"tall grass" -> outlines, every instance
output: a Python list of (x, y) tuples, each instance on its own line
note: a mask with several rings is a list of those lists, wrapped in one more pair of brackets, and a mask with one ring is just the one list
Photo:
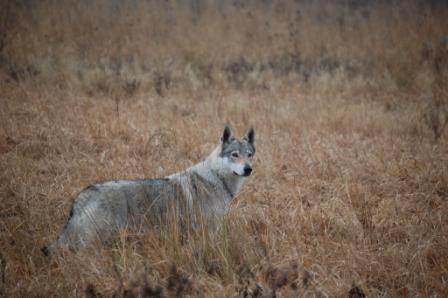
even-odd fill
[[(447, 295), (448, 265), (448, 175), (446, 77), (446, 47), (442, 37), (447, 35), (447, 11), (442, 2), (387, 2), (198, 1), (182, 2), (104, 1), (17, 1), (1, 3), (1, 30), (0, 121), (0, 297), (53, 296), (256, 297), (335, 296), (370, 297), (425, 296), (443, 297)], [(174, 224), (170, 232), (123, 230), (110, 245), (46, 258), (39, 252), (42, 246), (55, 239), (65, 223), (75, 194), (94, 181), (164, 176), (193, 165), (214, 149), (226, 122), (240, 133), (251, 124), (257, 131), (257, 150), (253, 174), (233, 203), (220, 231), (216, 233), (198, 230), (186, 239)]]

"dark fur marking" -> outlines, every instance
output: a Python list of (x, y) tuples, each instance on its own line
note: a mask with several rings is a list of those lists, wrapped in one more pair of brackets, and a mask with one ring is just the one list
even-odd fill
[(67, 220), (66, 224), (65, 224), (63, 229), (65, 229), (68, 225), (70, 221), (74, 214), (74, 203), (73, 205), (69, 212), (69, 216)]
[(227, 126), (226, 126), (223, 133), (222, 139), (221, 139), (223, 143), (226, 143), (232, 141), (231, 137), (232, 135), (231, 129)]
[(231, 197), (232, 199), (233, 197), (234, 199), (235, 195), (231, 190), (231, 188), (227, 185), (226, 180), (218, 176), (221, 180), (225, 189), (225, 190)]
[(145, 178), (141, 179), (131, 180), (130, 181), (140, 182), (144, 182), (157, 181), (165, 182), (169, 180), (169, 178), (161, 177), (163, 178), (151, 178), (149, 179)]
[(88, 186), (81, 191), (82, 192), (89, 190), (92, 191), (99, 191), (99, 188), (95, 185), (100, 184), (104, 183), (105, 182), (101, 182), (99, 183), (93, 184)]
[(47, 246), (45, 246), (41, 248), (41, 252), (46, 256), (48, 257), (50, 254), (50, 252)]
[(151, 179), (154, 180), (167, 181), (171, 180), (168, 178), (157, 178), (155, 179)]
[(73, 206), (70, 210), (69, 214), (68, 221), (73, 217), (74, 213), (74, 209)]

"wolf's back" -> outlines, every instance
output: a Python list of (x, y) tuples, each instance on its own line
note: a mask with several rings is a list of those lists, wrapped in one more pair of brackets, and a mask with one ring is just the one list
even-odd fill
[(150, 222), (154, 224), (162, 221), (168, 211), (173, 210), (183, 213), (185, 208), (182, 198), (181, 186), (166, 178), (160, 179), (148, 179), (131, 181), (123, 180), (103, 182), (88, 187), (79, 193), (76, 197), (67, 222), (61, 234), (55, 243), (42, 249), (44, 254), (49, 255), (59, 246), (75, 249), (86, 246), (94, 241), (106, 242), (121, 228), (129, 226), (140, 226), (144, 223)]

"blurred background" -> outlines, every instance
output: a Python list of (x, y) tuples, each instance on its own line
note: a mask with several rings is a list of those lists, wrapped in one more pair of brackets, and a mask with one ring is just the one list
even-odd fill
[(133, 0), (95, 1), (1, 1), (0, 66), (10, 79), (17, 80), (28, 77), (43, 80), (61, 88), (76, 87), (91, 95), (117, 93), (130, 96), (141, 91), (154, 92), (162, 96), (171, 91), (189, 89), (232, 88), (258, 90), (295, 86), (305, 92), (311, 89), (355, 92), (404, 91), (421, 96), (433, 96), (434, 83), (447, 63), (448, 31), (448, 2), (443, 0), (380, 1), (358, 0), (330, 1), (273, 1), (269, 0), (233, 1), (203, 0), (174, 1), (139, 1)]

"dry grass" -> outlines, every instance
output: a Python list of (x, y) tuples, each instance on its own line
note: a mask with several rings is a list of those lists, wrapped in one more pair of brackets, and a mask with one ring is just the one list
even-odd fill
[[(275, 98), (272, 94), (222, 93), (209, 93), (198, 99), (174, 94), (164, 99), (157, 96), (144, 96), (120, 103), (107, 98), (92, 99), (65, 92), (52, 92), (33, 84), (5, 85), (1, 103), (1, 192), (2, 197), (1, 230), (3, 293), (9, 296), (24, 296), (34, 293), (57, 296), (81, 295), (88, 284), (94, 285), (95, 291), (108, 295), (115, 291), (136, 289), (135, 283), (168, 294), (173, 264), (182, 270), (191, 293), (200, 293), (204, 296), (228, 296), (247, 287), (254, 292), (257, 284), (266, 293), (276, 288), (272, 271), (295, 270), (290, 285), (278, 289), (286, 297), (295, 291), (312, 295), (344, 296), (355, 284), (369, 296), (430, 295), (446, 293), (448, 255), (447, 202), (448, 165), (446, 137), (434, 144), (430, 130), (419, 122), (419, 104), (396, 100), (396, 106), (392, 111), (381, 101), (319, 97), (294, 93)], [(198, 237), (183, 245), (171, 235), (160, 237), (152, 235), (123, 235), (112, 248), (106, 248), (97, 253), (85, 252), (48, 260), (40, 254), (40, 247), (57, 236), (65, 221), (74, 194), (92, 181), (122, 178), (154, 177), (175, 172), (201, 159), (214, 147), (225, 122), (233, 124), (240, 132), (249, 124), (256, 126), (258, 147), (256, 171), (233, 204), (225, 230), (213, 239)]]
[[(434, 78), (432, 60), (440, 40), (448, 35), (448, 10), (444, 2), (428, 4), (418, 1), (386, 3), (375, 1), (245, 1), (192, 0), (187, 2), (163, 1), (55, 1), (43, 0), (36, 3), (21, 1), (6, 1), (2, 4), (0, 39), (1, 59), (12, 76), (39, 75), (57, 85), (83, 89), (87, 93), (113, 93), (123, 87), (131, 93), (135, 89), (164, 91), (165, 84), (175, 86), (185, 85), (194, 89), (213, 86), (223, 86), (230, 82), (232, 87), (268, 88), (278, 79), (283, 82), (286, 77), (290, 83), (301, 85), (305, 82), (318, 80), (322, 73), (358, 79), (353, 88), (389, 90), (404, 89), (426, 95)], [(332, 89), (345, 86), (344, 81), (336, 81)]]
[[(327, 10), (328, 24), (317, 17), (326, 10), (308, 3), (298, 28), (291, 30), (308, 42), (296, 46), (282, 34), (285, 25), (277, 18), (291, 11), (289, 1), (269, 9), (260, 9), (257, 1), (253, 7), (237, 9), (230, 26), (220, 17), (213, 18), (213, 9), (199, 10), (197, 21), (179, 12), (182, 6), (174, 6), (176, 25), (168, 26), (170, 19), (157, 14), (145, 21), (132, 14), (129, 19), (117, 18), (107, 36), (82, 34), (87, 27), (75, 28), (71, 18), (64, 18), (64, 26), (52, 26), (56, 7), (46, 4), (35, 10), (36, 18), (47, 13), (49, 22), (35, 21), (35, 36), (27, 35), (27, 19), (9, 23), (16, 42), (3, 44), (2, 58), (8, 60), (0, 76), (0, 296), (15, 297), (38, 296), (124, 296), (259, 297), (330, 296), (445, 297), (448, 293), (448, 151), (446, 123), (448, 116), (446, 89), (443, 83), (448, 68), (443, 59), (443, 49), (424, 49), (427, 38), (434, 44), (446, 31), (444, 11), (432, 12), (421, 27), (404, 12), (389, 20), (394, 26), (380, 20), (382, 14), (396, 14), (398, 9), (365, 8), (371, 21), (361, 22), (362, 8), (338, 27)], [(205, 157), (215, 146), (225, 123), (229, 123), (241, 134), (247, 126), (253, 125), (257, 132), (257, 150), (255, 170), (234, 202), (221, 231), (217, 235), (199, 234), (182, 243), (176, 232), (141, 234), (124, 230), (111, 246), (46, 259), (39, 249), (57, 236), (65, 222), (75, 193), (94, 181), (127, 178), (158, 177), (181, 170)], [(233, 29), (249, 24), (242, 16), (248, 9), (259, 22), (247, 28), (257, 46), (239, 45), (237, 37), (244, 32)], [(128, 68), (117, 76), (109, 76), (109, 68), (114, 57), (125, 60), (127, 51), (134, 58), (136, 69)], [(144, 51), (144, 33), (157, 24), (150, 37), (170, 29), (170, 38), (159, 37), (159, 43), (148, 44), (150, 54)], [(75, 58), (60, 59), (71, 49), (69, 41), (85, 53), (86, 61)], [(257, 27), (271, 10), (273, 20), (264, 44), (263, 29)], [(204, 41), (188, 45), (183, 36), (187, 29), (200, 34)], [(300, 52), (303, 67), (284, 72), (278, 69), (298, 62), (290, 57)], [(137, 28), (137, 35), (122, 43), (118, 39), (128, 36), (127, 20)], [(229, 31), (228, 48), (212, 33)], [(341, 65), (322, 69), (326, 54)], [(387, 32), (386, 40), (396, 41), (395, 50), (382, 43), (382, 32)], [(50, 31), (47, 52), (43, 50), (41, 35)], [(89, 63), (104, 55), (104, 68)], [(280, 34), (276, 45), (269, 40), (274, 31)], [(164, 64), (166, 57), (179, 57), (168, 67)], [(323, 42), (329, 46), (324, 54), (316, 50)], [(155, 67), (145, 73), (143, 59)], [(403, 34), (405, 26), (415, 28), (414, 34)], [(103, 37), (103, 46), (88, 46)], [(272, 66), (266, 70), (257, 67), (263, 64)], [(13, 13), (20, 14), (28, 11), (18, 9)]]

